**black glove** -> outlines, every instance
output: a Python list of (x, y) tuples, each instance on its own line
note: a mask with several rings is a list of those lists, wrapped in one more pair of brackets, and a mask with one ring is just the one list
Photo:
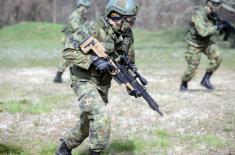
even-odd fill
[(140, 97), (141, 95), (141, 94), (138, 90), (134, 89), (135, 90), (128, 91), (129, 95), (134, 96), (136, 98)]
[(221, 22), (223, 23), (218, 23), (217, 26), (217, 30), (221, 31), (222, 30), (226, 29), (228, 25), (227, 23)]
[(92, 64), (95, 66), (98, 71), (104, 73), (102, 72), (107, 72), (113, 69), (113, 67), (106, 59), (102, 58), (96, 58), (94, 59)]

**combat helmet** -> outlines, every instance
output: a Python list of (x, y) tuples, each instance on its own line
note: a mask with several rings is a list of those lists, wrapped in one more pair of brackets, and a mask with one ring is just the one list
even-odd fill
[(108, 16), (112, 11), (113, 13), (113, 11), (118, 13), (122, 15), (128, 15), (126, 16), (133, 15), (137, 15), (138, 11), (138, 7), (136, 2), (134, 1), (136, 0), (109, 0), (106, 6), (105, 11), (106, 16)]
[(90, 7), (91, 3), (91, 0), (77, 0), (77, 5), (76, 3), (77, 7), (81, 6), (81, 5), (86, 7)]
[(210, 1), (210, 2), (219, 4), (223, 3), (223, 0), (208, 0), (206, 1)]

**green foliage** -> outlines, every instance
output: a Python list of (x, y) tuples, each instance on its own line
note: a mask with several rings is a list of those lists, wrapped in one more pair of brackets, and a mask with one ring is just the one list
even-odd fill
[(223, 140), (212, 134), (207, 134), (209, 135), (203, 135), (199, 137), (198, 138), (199, 143), (201, 143), (201, 144), (206, 146), (208, 149), (208, 147), (211, 148), (221, 148), (227, 144), (228, 143), (224, 140)]
[(135, 29), (134, 31), (135, 43), (135, 47), (138, 49), (145, 49), (160, 48), (169, 47), (169, 45), (176, 47), (181, 46), (184, 44), (184, 38), (186, 33), (185, 30), (178, 28), (176, 29), (165, 29), (158, 31), (150, 31), (139, 29)]
[[(57, 66), (62, 59), (61, 54), (62, 49), (63, 49), (61, 40), (63, 35), (61, 32), (62, 25), (46, 23), (30, 22), (22, 23), (0, 29), (0, 66), (3, 67), (13, 68), (30, 67), (46, 67)], [(184, 57), (184, 53), (186, 49), (186, 44), (184, 38), (186, 34), (186, 30), (181, 28), (165, 29), (158, 31), (150, 31), (139, 29), (134, 29), (135, 44), (136, 50), (136, 59), (137, 65), (143, 67), (148, 66), (149, 68), (156, 67), (162, 67), (162, 63), (167, 67), (182, 67), (185, 63)], [(219, 44), (224, 57), (223, 66), (234, 69), (235, 65), (234, 59), (235, 53), (233, 49), (229, 49), (229, 44)], [(207, 61), (201, 61), (205, 64), (207, 64)], [(148, 61), (145, 59), (148, 58)]]
[(166, 150), (171, 146), (170, 143), (170, 138), (171, 136), (169, 132), (163, 129), (158, 129), (154, 131), (155, 139), (152, 144), (154, 146), (158, 146), (156, 147), (161, 148)]
[(22, 98), (20, 99), (13, 99), (5, 101), (1, 101), (0, 108), (2, 111), (6, 111), (14, 113), (21, 112), (27, 113), (34, 114), (46, 113), (51, 111), (57, 106), (60, 104), (62, 104), (67, 100), (71, 97), (70, 96), (64, 95), (49, 95), (51, 96), (45, 95), (46, 96), (42, 95), (38, 98), (38, 101), (35, 101), (35, 99)]
[(220, 149), (229, 144), (229, 142), (220, 138), (219, 139), (216, 135), (210, 134), (198, 135), (184, 134), (179, 137), (182, 143), (186, 143), (190, 144), (190, 147), (194, 147), (193, 148), (198, 150), (203, 149), (206, 151), (212, 149)]
[(37, 48), (54, 48), (58, 47), (59, 44), (60, 46), (60, 41), (62, 36), (61, 29), (62, 29), (62, 25), (48, 23), (30, 22), (22, 22), (22, 23), (6, 27), (0, 29), (0, 41), (1, 43), (0, 48), (10, 48), (14, 47), (19, 48), (28, 48), (32, 49)]
[(29, 154), (25, 152), (21, 147), (11, 144), (0, 144), (0, 154), (5, 155), (27, 155)]
[(52, 143), (45, 145), (41, 146), (41, 148), (39, 152), (40, 155), (54, 155), (56, 151), (57, 147), (57, 145), (53, 143)]
[(113, 141), (112, 142), (107, 149), (106, 149), (104, 154), (108, 154), (119, 153), (128, 152), (130, 154), (132, 153), (133, 155), (133, 150), (134, 152), (136, 146), (135, 145), (133, 141), (131, 140), (127, 140), (129, 139), (123, 140), (117, 139)]

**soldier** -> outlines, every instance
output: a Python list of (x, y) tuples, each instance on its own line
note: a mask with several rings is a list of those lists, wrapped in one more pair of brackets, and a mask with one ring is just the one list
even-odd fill
[(210, 90), (214, 89), (214, 86), (211, 84), (210, 79), (213, 73), (217, 70), (221, 63), (222, 59), (221, 55), (218, 48), (215, 43), (211, 40), (211, 37), (219, 31), (225, 28), (226, 25), (222, 24), (219, 24), (215, 25), (213, 21), (208, 17), (211, 13), (213, 13), (217, 12), (220, 7), (222, 3), (222, 0), (207, 0), (205, 6), (200, 8), (196, 11), (192, 17), (190, 27), (188, 33), (186, 37), (186, 40), (188, 44), (187, 49), (187, 51), (185, 55), (185, 58), (188, 64), (187, 70), (185, 72), (182, 78), (182, 82), (180, 87), (180, 91), (184, 91), (188, 90), (188, 85), (187, 87), (188, 81), (189, 81), (193, 78), (195, 74), (199, 64), (201, 55), (203, 53), (206, 55), (210, 62), (209, 61), (209, 66), (203, 78), (202, 77), (201, 85), (206, 88)]
[[(84, 42), (85, 38), (90, 37), (96, 38), (101, 43), (105, 49), (105, 51), (112, 60), (118, 62), (119, 58), (124, 52), (128, 52), (129, 57), (134, 65), (134, 40), (131, 28), (135, 22), (138, 9), (137, 5), (134, 0), (109, 0), (105, 9), (105, 17), (101, 17), (86, 23), (75, 32), (68, 40), (62, 55), (68, 61), (73, 64), (71, 68), (71, 75), (72, 87), (77, 96), (81, 113), (80, 114), (80, 120), (73, 129), (69, 131), (65, 137), (61, 139), (61, 143), (57, 151), (56, 155), (71, 155), (71, 150), (80, 145), (89, 136), (89, 149), (90, 155), (99, 155), (101, 151), (105, 148), (109, 141), (110, 137), (110, 131), (111, 125), (106, 105), (108, 102), (108, 89), (110, 88), (112, 76), (110, 75), (109, 71), (112, 66), (106, 59), (100, 58), (94, 55), (94, 52), (90, 51), (88, 54), (84, 54), (84, 52), (80, 47)], [(129, 93), (134, 96), (138, 96), (138, 92), (134, 90), (135, 91)]]
[[(63, 43), (65, 46), (65, 41), (69, 36), (69, 35), (73, 34), (78, 27), (84, 23), (85, 23), (86, 19), (85, 19), (84, 15), (87, 11), (91, 4), (91, 0), (78, 0), (76, 5), (77, 7), (72, 13), (69, 17), (69, 21), (67, 25), (66, 25), (62, 31), (64, 34)], [(61, 83), (62, 81), (62, 75), (67, 67), (70, 66), (70, 62), (63, 60), (60, 64), (58, 68), (58, 70), (55, 77), (53, 81), (56, 83)]]

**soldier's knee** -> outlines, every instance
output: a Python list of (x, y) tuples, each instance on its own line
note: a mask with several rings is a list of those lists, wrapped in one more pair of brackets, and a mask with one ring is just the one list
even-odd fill
[(190, 64), (188, 68), (189, 75), (190, 74), (191, 74), (195, 73), (199, 65), (200, 64)]
[(93, 115), (93, 119), (90, 124), (90, 131), (89, 135), (90, 149), (95, 150), (100, 149), (100, 151), (102, 150), (108, 145), (110, 137), (110, 131), (111, 125), (108, 113), (104, 111)]

